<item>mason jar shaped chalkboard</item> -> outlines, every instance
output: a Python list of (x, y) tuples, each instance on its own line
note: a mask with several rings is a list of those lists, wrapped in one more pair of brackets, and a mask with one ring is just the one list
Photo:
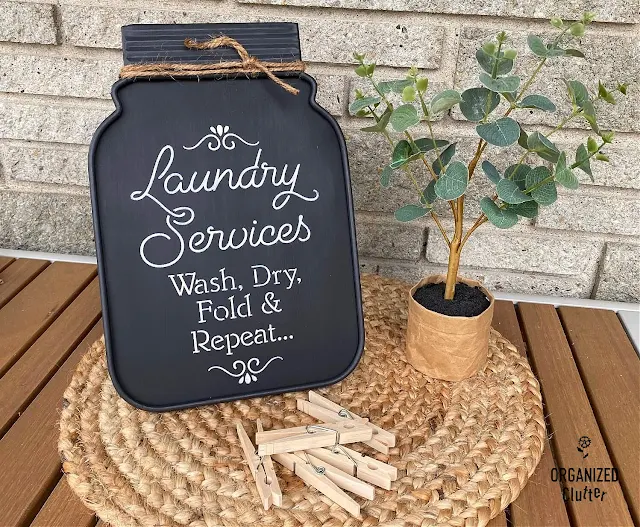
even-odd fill
[[(124, 62), (149, 71), (116, 82), (112, 91), (117, 110), (100, 126), (93, 139), (89, 160), (91, 189), (109, 371), (118, 393), (133, 405), (150, 410), (165, 410), (315, 387), (340, 381), (356, 366), (364, 346), (364, 337), (348, 164), (344, 140), (335, 120), (315, 102), (316, 84), (311, 76), (295, 71), (261, 73), (262, 64), (282, 63), (282, 69), (300, 60), (297, 24), (264, 24), (132, 25), (123, 28)], [(205, 42), (223, 34), (239, 43), (247, 61), (257, 66), (257, 74), (209, 74), (207, 67), (242, 60), (236, 48), (190, 49), (184, 39)], [(203, 68), (193, 74), (153, 75), (154, 68), (167, 64)]]

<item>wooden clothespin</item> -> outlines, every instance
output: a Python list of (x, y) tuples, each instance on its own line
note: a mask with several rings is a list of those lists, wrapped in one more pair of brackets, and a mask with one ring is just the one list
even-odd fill
[(324, 447), (326, 446), (341, 445), (371, 440), (373, 436), (373, 430), (365, 424), (355, 421), (347, 422), (333, 423), (325, 425), (312, 425), (259, 432), (255, 435), (259, 456), (279, 454)]
[(380, 452), (388, 455), (390, 447), (396, 446), (396, 439), (394, 434), (383, 429), (343, 407), (325, 398), (314, 391), (310, 391), (308, 395), (309, 401), (297, 399), (297, 409), (326, 423), (339, 422), (345, 419), (351, 419), (355, 421), (367, 423), (374, 433), (372, 439), (364, 443)]
[(299, 477), (308, 485), (313, 487), (350, 513), (355, 516), (359, 516), (360, 512), (360, 505), (339, 488), (327, 475), (325, 467), (321, 467), (313, 464), (309, 461), (292, 453), (280, 453), (273, 455), (273, 459), (296, 474)]
[[(267, 455), (262, 458), (263, 466), (269, 487), (270, 487), (273, 500), (273, 504), (279, 507), (282, 507), (282, 493), (275, 472), (271, 456)], [(256, 419), (256, 428), (258, 433), (263, 432), (264, 430), (260, 419)]]
[(390, 490), (392, 481), (398, 480), (398, 473), (396, 468), (390, 465), (364, 455), (347, 447), (341, 446), (331, 448), (309, 449), (308, 453), (326, 464), (331, 465), (347, 473), (355, 476), (361, 480), (385, 489)]
[(256, 453), (255, 448), (242, 425), (237, 422), (237, 433), (244, 455), (256, 484), (258, 493), (261, 499), (264, 509), (268, 510), (272, 504), (282, 506), (282, 495), (271, 462), (270, 470), (265, 466), (264, 461)]

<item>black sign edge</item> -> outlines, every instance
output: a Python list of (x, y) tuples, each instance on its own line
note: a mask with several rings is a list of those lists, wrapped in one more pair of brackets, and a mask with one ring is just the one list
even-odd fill
[[(342, 373), (334, 378), (312, 383), (280, 389), (258, 391), (244, 396), (233, 396), (200, 400), (181, 404), (152, 406), (137, 401), (126, 392), (118, 380), (114, 367), (111, 349), (110, 322), (101, 238), (94, 161), (95, 152), (100, 138), (106, 129), (119, 118), (123, 109), (117, 93), (121, 88), (131, 83), (140, 81), (136, 79), (120, 79), (112, 86), (111, 95), (116, 108), (98, 127), (92, 137), (88, 157), (88, 170), (94, 234), (100, 291), (101, 310), (108, 371), (112, 382), (117, 392), (126, 402), (139, 409), (151, 412), (162, 412), (178, 410), (219, 403), (311, 389), (330, 385), (340, 382), (353, 372), (360, 360), (365, 346), (365, 336), (355, 221), (349, 165), (345, 139), (341, 129), (333, 116), (316, 102), (317, 83), (313, 77), (305, 73), (301, 73), (297, 76), (311, 85), (311, 89), (309, 102), (312, 108), (331, 125), (338, 139), (342, 158), (351, 246), (356, 307), (358, 322), (358, 346), (353, 360)], [(152, 82), (156, 79), (151, 79), (146, 82)]]

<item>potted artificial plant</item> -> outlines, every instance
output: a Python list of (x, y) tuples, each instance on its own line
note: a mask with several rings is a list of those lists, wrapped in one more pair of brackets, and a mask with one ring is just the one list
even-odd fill
[[(626, 95), (627, 86), (622, 83), (611, 89), (599, 82), (593, 91), (577, 80), (565, 80), (571, 110), (559, 117), (557, 125), (548, 131), (526, 131), (517, 120), (520, 109), (528, 111), (556, 112), (556, 104), (543, 95), (528, 93), (533, 81), (542, 74), (545, 63), (558, 57), (585, 57), (570, 44), (581, 36), (595, 17), (587, 12), (579, 22), (566, 23), (557, 18), (550, 19), (557, 32), (547, 43), (534, 34), (528, 36), (528, 48), (539, 59), (530, 74), (523, 78), (512, 73), (517, 55), (515, 49), (507, 49), (508, 36), (503, 32), (477, 50), (476, 57), (480, 69), (479, 86), (459, 92), (450, 88), (427, 99), (428, 78), (420, 77), (416, 68), (411, 68), (404, 80), (378, 82), (374, 77), (375, 64), (367, 62), (364, 55), (355, 53), (357, 75), (369, 80), (373, 90), (369, 96), (357, 90), (349, 111), (357, 116), (374, 118), (376, 123), (362, 130), (382, 134), (390, 145), (391, 160), (380, 174), (380, 184), (387, 188), (399, 174), (410, 179), (417, 200), (395, 211), (395, 218), (404, 223), (430, 214), (449, 250), (447, 275), (424, 278), (410, 290), (406, 357), (412, 365), (427, 375), (448, 380), (459, 380), (470, 376), (483, 366), (487, 356), (489, 332), (493, 311), (493, 296), (478, 283), (458, 276), (461, 252), (470, 236), (487, 221), (502, 229), (512, 228), (521, 218), (536, 218), (540, 209), (556, 201), (558, 184), (569, 189), (576, 189), (579, 182), (573, 170), (582, 170), (592, 178), (590, 160), (609, 161), (602, 149), (613, 140), (613, 133), (599, 129), (596, 118), (596, 107), (602, 102), (615, 105), (614, 90)], [(467, 120), (477, 123), (475, 129), (479, 137), (475, 153), (469, 161), (456, 158), (456, 143), (438, 138), (433, 133), (432, 120), (456, 106)], [(479, 200), (482, 214), (464, 230), (465, 194), (470, 180), (482, 174), (495, 186), (494, 193)], [(584, 119), (592, 132), (575, 153), (564, 152), (553, 143), (553, 135), (575, 119)], [(517, 149), (520, 160), (501, 173), (491, 161), (492, 147)], [(453, 232), (447, 232), (434, 209), (437, 200), (446, 201), (453, 217)], [(394, 105), (388, 96), (393, 93), (401, 94), (404, 105)], [(416, 135), (422, 120), (426, 123), (426, 138)], [(419, 171), (412, 170), (411, 164), (417, 164)]]

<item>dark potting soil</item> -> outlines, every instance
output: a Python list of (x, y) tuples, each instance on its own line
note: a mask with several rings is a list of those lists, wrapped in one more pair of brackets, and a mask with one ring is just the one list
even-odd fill
[(449, 316), (458, 316), (471, 317), (479, 315), (489, 307), (490, 301), (480, 289), (463, 283), (458, 283), (456, 286), (455, 295), (453, 300), (444, 300), (445, 283), (435, 283), (424, 285), (415, 291), (413, 298), (424, 307), (432, 311)]

